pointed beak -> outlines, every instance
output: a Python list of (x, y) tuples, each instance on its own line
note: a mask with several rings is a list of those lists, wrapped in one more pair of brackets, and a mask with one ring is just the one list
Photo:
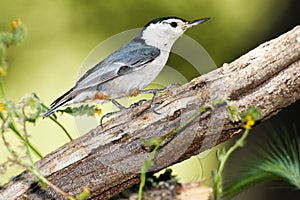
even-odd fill
[(188, 22), (188, 28), (198, 25), (205, 22), (209, 20), (211, 18), (201, 18), (203, 19), (199, 19), (191, 21)]

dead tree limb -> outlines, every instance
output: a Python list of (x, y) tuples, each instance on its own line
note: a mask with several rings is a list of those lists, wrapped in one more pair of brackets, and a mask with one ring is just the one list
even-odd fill
[[(149, 139), (155, 137), (163, 137), (184, 121), (202, 106), (228, 94), (242, 112), (252, 104), (262, 111), (262, 120), (268, 118), (296, 101), (300, 98), (300, 27), (298, 26), (292, 30), (275, 39), (261, 45), (229, 64), (225, 64), (220, 68), (198, 78), (161, 96), (156, 100), (158, 115), (149, 110), (149, 101), (129, 112), (112, 120), (105, 124), (104, 128), (98, 127), (77, 139), (66, 144), (36, 163), (41, 173), (57, 186), (72, 195), (80, 193), (83, 187), (88, 187), (91, 192), (91, 199), (106, 199), (139, 181), (139, 169), (149, 153), (143, 146), (140, 138)], [(153, 170), (156, 171), (183, 160), (228, 139), (242, 131), (242, 123), (232, 124), (227, 117), (225, 106), (219, 106), (213, 109), (205, 111), (189, 124), (179, 130), (176, 135), (162, 146), (156, 155)], [(33, 175), (25, 171), (5, 185), (0, 191), (0, 199), (21, 199), (24, 194), (29, 199), (63, 199), (60, 195), (51, 189), (42, 188), (36, 183)]]

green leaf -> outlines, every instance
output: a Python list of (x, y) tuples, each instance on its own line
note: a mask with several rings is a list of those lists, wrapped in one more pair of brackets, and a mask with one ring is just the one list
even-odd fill
[(300, 190), (300, 137), (296, 134), (294, 129), (295, 132), (289, 134), (288, 132), (279, 133), (275, 133), (271, 135), (267, 142), (255, 148), (255, 152), (246, 157), (251, 157), (251, 162), (235, 173), (235, 177), (233, 178), (225, 184), (224, 190), (222, 195), (226, 198), (231, 198), (241, 192), (252, 186), (262, 182), (273, 180), (279, 180), (285, 182), (295, 189)]
[(95, 107), (93, 104), (92, 106), (90, 105), (84, 104), (86, 105), (81, 105), (78, 107), (68, 107), (63, 110), (58, 110), (58, 112), (72, 114), (70, 115), (77, 116), (81, 116), (85, 115), (90, 116), (94, 116), (95, 114)]

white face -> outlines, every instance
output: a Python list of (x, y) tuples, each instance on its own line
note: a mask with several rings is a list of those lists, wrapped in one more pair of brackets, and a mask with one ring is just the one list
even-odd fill
[(171, 35), (175, 37), (179, 37), (185, 32), (187, 28), (188, 22), (185, 22), (179, 19), (174, 19), (172, 18), (159, 22), (160, 23), (150, 24), (151, 25), (147, 28), (152, 28), (156, 30), (159, 33), (163, 35), (164, 33), (165, 35), (166, 36)]
[(189, 23), (175, 18), (171, 18), (155, 23), (149, 23), (151, 24), (145, 28), (141, 37), (145, 40), (146, 44), (158, 47), (161, 49), (170, 50), (173, 44), (189, 27)]

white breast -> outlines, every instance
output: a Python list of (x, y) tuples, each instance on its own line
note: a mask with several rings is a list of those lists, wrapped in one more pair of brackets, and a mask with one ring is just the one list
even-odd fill
[(153, 61), (152, 62), (147, 64), (142, 68), (139, 70), (130, 73), (119, 77), (106, 83), (103, 89), (109, 93), (112, 99), (113, 98), (117, 98), (122, 97), (133, 91), (137, 89), (141, 90), (148, 86), (158, 75), (162, 70), (166, 63), (168, 59), (169, 53), (168, 51), (161, 51), (160, 55)]

